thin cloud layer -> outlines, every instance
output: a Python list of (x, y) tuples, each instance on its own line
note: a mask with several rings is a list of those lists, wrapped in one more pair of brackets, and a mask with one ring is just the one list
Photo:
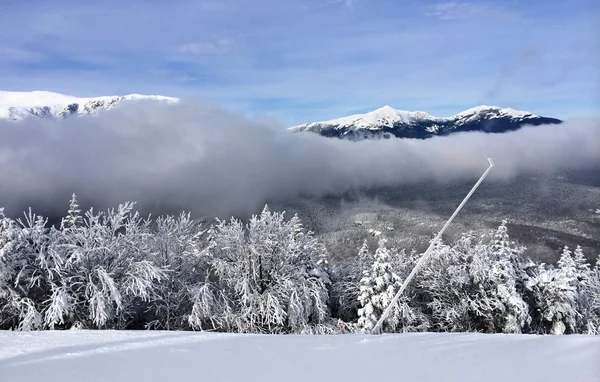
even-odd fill
[(486, 168), (486, 157), (493, 157), (497, 165), (490, 179), (506, 179), (525, 172), (549, 172), (600, 164), (600, 120), (571, 121), (559, 126), (529, 127), (513, 133), (501, 134), (465, 133), (422, 141), (396, 139), (356, 142), (325, 138), (309, 133), (292, 134), (271, 121), (251, 119), (197, 102), (184, 101), (175, 105), (140, 103), (115, 109), (95, 116), (53, 121), (32, 119), (18, 123), (0, 120), (0, 206), (5, 206), (10, 214), (20, 213), (28, 205), (46, 214), (63, 213), (71, 193), (76, 192), (83, 203), (103, 209), (127, 201), (137, 201), (144, 211), (157, 213), (190, 210), (197, 216), (223, 216), (256, 213), (264, 202), (291, 199), (302, 196), (321, 196), (374, 187), (399, 185), (423, 181), (450, 181), (475, 178)]

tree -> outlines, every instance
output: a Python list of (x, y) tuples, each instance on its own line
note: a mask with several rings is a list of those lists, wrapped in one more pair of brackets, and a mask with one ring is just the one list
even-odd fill
[(311, 325), (320, 324), (328, 318), (328, 276), (318, 264), (326, 255), (326, 250), (310, 233), (304, 230), (297, 215), (285, 222), (284, 213), (272, 213), (267, 206), (259, 216), (253, 216), (245, 227), (240, 220), (220, 221), (209, 230), (209, 241), (207, 250), (211, 263), (210, 275), (205, 282), (197, 287), (189, 322), (192, 327), (201, 329), (210, 323), (216, 329), (241, 332), (297, 332)]
[(360, 281), (363, 277), (363, 273), (371, 267), (373, 260), (373, 255), (370, 253), (367, 240), (364, 240), (362, 245), (358, 250), (357, 256), (337, 264), (332, 271), (334, 280), (332, 290), (332, 300), (331, 304), (336, 316), (347, 321), (355, 321), (358, 317), (358, 310), (361, 306), (358, 298), (360, 293)]
[(205, 231), (201, 230), (201, 225), (194, 222), (189, 213), (182, 213), (176, 218), (172, 216), (160, 217), (156, 220), (156, 230), (152, 238), (152, 262), (165, 271), (165, 277), (157, 283), (155, 299), (149, 303), (149, 310), (153, 312), (154, 318), (148, 324), (148, 328), (169, 330), (174, 329), (183, 329), (188, 326), (184, 316), (192, 310), (192, 289), (204, 281), (209, 267), (206, 256), (201, 249), (202, 236)]
[(532, 293), (534, 301), (534, 309), (533, 332), (540, 334), (559, 334), (572, 333), (576, 332), (577, 322), (577, 289), (573, 282), (575, 279), (562, 269), (555, 269), (545, 266), (541, 266), (538, 273), (528, 281), (527, 287)]
[(570, 278), (576, 277), (578, 273), (577, 266), (573, 257), (573, 253), (570, 250), (568, 246), (565, 246), (562, 251), (559, 260), (557, 264), (560, 270), (565, 273), (566, 276)]
[(438, 243), (434, 249), (431, 257), (418, 279), (426, 305), (435, 328), (442, 331), (471, 331), (519, 333), (525, 329), (530, 320), (527, 304), (523, 300), (517, 287), (518, 273), (512, 258), (518, 252), (509, 241), (505, 223), (503, 223), (491, 244), (487, 244), (477, 240), (471, 233), (464, 234), (452, 247)]
[(498, 256), (503, 256), (507, 257), (512, 255), (510, 237), (509, 239), (507, 224), (509, 223), (506, 219), (501, 222), (501, 224), (494, 235), (492, 248)]
[(78, 204), (76, 195), (73, 193), (69, 203), (69, 208), (66, 216), (61, 221), (61, 230), (66, 231), (64, 230), (75, 229), (82, 225), (82, 220), (81, 211)]
[(590, 271), (589, 276), (584, 285), (584, 289), (586, 294), (588, 303), (587, 318), (585, 332), (589, 334), (600, 334), (600, 255), (596, 262), (594, 269)]
[[(372, 265), (370, 271), (365, 271), (360, 282), (360, 293), (358, 299), (362, 307), (358, 311), (358, 324), (360, 328), (366, 331), (371, 331), (395, 295), (400, 283), (400, 279), (393, 271), (390, 262), (390, 251), (385, 246), (385, 240), (380, 240), (379, 246), (375, 252)], [(399, 313), (396, 307), (385, 321), (381, 329), (394, 331), (399, 323)]]
[(573, 258), (577, 272), (580, 278), (585, 278), (589, 274), (590, 270), (590, 265), (586, 258), (582, 248), (578, 245), (573, 253)]
[(140, 218), (139, 213), (133, 211), (134, 203), (126, 203), (104, 213), (95, 213), (91, 208), (83, 217), (81, 226), (64, 224), (62, 243), (61, 247), (64, 252), (66, 274), (63, 284), (71, 298), (74, 319), (82, 323), (84, 327), (109, 328), (124, 329), (142, 319), (146, 303), (156, 297), (156, 283), (165, 277), (165, 270), (156, 265), (150, 260), (153, 256), (151, 242), (150, 220)]

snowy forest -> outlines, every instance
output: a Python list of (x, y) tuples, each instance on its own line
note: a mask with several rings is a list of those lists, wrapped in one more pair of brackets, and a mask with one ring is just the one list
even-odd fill
[[(30, 211), (18, 220), (7, 218), (0, 208), (0, 329), (18, 330), (73, 329), (117, 329), (196, 330), (249, 333), (281, 333), (330, 334), (371, 330), (422, 253), (389, 247), (383, 238), (377, 248), (369, 248), (366, 241), (353, 258), (333, 262), (325, 246), (303, 226), (299, 217), (265, 209), (245, 222), (238, 219), (218, 220), (208, 228), (193, 220), (189, 213), (152, 219), (141, 217), (131, 202), (106, 211), (81, 211), (74, 194), (66, 215), (56, 226)], [(483, 237), (466, 232), (454, 243), (436, 243), (433, 251), (383, 325), (383, 332), (413, 332), (417, 331), (552, 334), (600, 334), (600, 260), (592, 268), (581, 249), (564, 247), (557, 265), (535, 263), (527, 258), (527, 249), (511, 242), (505, 221), (493, 234)]]

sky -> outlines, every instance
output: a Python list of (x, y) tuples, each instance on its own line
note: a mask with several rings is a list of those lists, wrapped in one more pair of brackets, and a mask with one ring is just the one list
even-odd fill
[(202, 100), (240, 113), (272, 117), (286, 126), (365, 112), (387, 105), (404, 110), (421, 110), (437, 116), (448, 116), (480, 104), (510, 107), (562, 119), (600, 116), (600, 7), (596, 0), (578, 0), (455, 2), (385, 0), (180, 0), (172, 2), (153, 0), (106, 0), (94, 2), (68, 0), (0, 0), (0, 90), (24, 91), (46, 90), (77, 96), (94, 96), (136, 93), (155, 94)]

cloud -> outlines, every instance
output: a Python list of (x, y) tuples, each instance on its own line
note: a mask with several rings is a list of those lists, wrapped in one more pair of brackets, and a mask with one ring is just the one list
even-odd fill
[(393, 139), (377, 141), (353, 142), (325, 138), (309, 133), (291, 134), (273, 121), (247, 118), (200, 102), (184, 100), (179, 104), (133, 103), (95, 116), (53, 121), (32, 119), (17, 123), (0, 120), (0, 206), (6, 206), (9, 213), (16, 214), (28, 206), (47, 214), (62, 214), (71, 192), (77, 193), (83, 203), (90, 203), (101, 209), (127, 201), (137, 201), (144, 211), (175, 212), (181, 209), (190, 210), (197, 216), (226, 216), (258, 212), (264, 202), (288, 200), (304, 196), (322, 196), (381, 186), (394, 186), (424, 181), (440, 182), (475, 179), (486, 168), (486, 157), (493, 157), (497, 165), (489, 179), (498, 181), (528, 172), (546, 172), (600, 165), (600, 120), (573, 121), (559, 126), (533, 127), (502, 135), (467, 133), (421, 141)]
[(227, 53), (231, 51), (235, 45), (234, 40), (226, 38), (220, 38), (213, 42), (187, 43), (180, 46), (177, 49), (178, 52), (184, 54), (191, 54), (195, 55), (208, 54), (222, 54)]
[(349, 9), (354, 9), (357, 0), (330, 0), (330, 3), (335, 4), (341, 5)]
[(473, 18), (502, 18), (515, 19), (518, 17), (518, 13), (500, 8), (492, 4), (467, 2), (442, 2), (428, 7), (425, 15), (435, 17), (441, 20), (461, 20)]

